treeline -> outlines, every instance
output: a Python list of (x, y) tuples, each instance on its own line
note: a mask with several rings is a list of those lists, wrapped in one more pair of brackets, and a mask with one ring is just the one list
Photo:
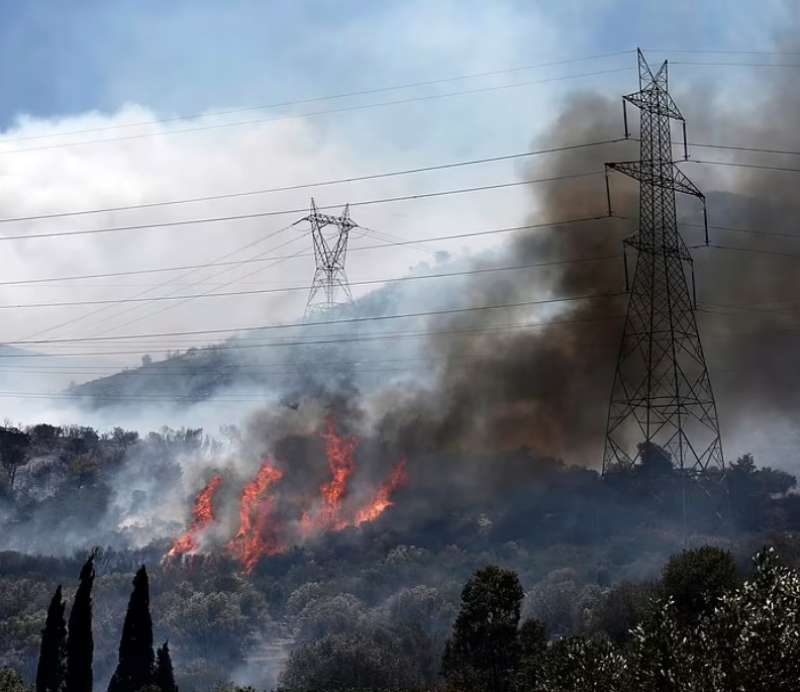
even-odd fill
[[(94, 674), (104, 687), (118, 665), (117, 642), (132, 575), (142, 563), (150, 564), (153, 627), (168, 639), (176, 662), (175, 677), (183, 692), (202, 692), (230, 677), (266, 690), (276, 684), (273, 673), (285, 668), (283, 685), (300, 690), (312, 683), (319, 689), (342, 689), (346, 681), (368, 681), (370, 688), (430, 689), (441, 682), (442, 658), (464, 583), (481, 566), (494, 563), (515, 571), (525, 590), (520, 619), (540, 621), (548, 641), (609, 641), (616, 651), (629, 651), (632, 629), (647, 618), (651, 601), (662, 599), (659, 574), (664, 563), (685, 544), (681, 498), (686, 493), (690, 546), (712, 543), (731, 551), (741, 571), (762, 544), (775, 545), (789, 566), (800, 566), (800, 497), (793, 492), (796, 478), (782, 471), (757, 466), (748, 455), (731, 464), (725, 477), (704, 484), (685, 479), (659, 450), (648, 450), (641, 465), (600, 478), (596, 472), (520, 450), (485, 457), (441, 454), (420, 467), (413, 489), (385, 520), (362, 531), (333, 534), (263, 562), (246, 578), (225, 555), (213, 554), (168, 567), (158, 564), (171, 542), (156, 535), (175, 536), (182, 524), (147, 523), (140, 528), (127, 518), (150, 521), (150, 508), (168, 508), (180, 469), (176, 455), (202, 453), (207, 441), (200, 431), (166, 431), (133, 439), (123, 431), (100, 435), (90, 429), (20, 430), (30, 441), (10, 499), (0, 498), (0, 513), (15, 550), (0, 551), (0, 665), (15, 668), (33, 685), (48, 606), (59, 581), (69, 605), (74, 596), (70, 584), (100, 526), (108, 526), (111, 540), (95, 559), (99, 572), (92, 591), (99, 606), (94, 614)], [(466, 467), (457, 492), (441, 481), (452, 470)], [(485, 487), (470, 487), (473, 476)]]
[(640, 601), (635, 621), (625, 633), (597, 632), (592, 635), (549, 638), (546, 625), (535, 618), (521, 619), (524, 591), (516, 573), (493, 565), (477, 570), (462, 590), (460, 607), (442, 657), (440, 680), (426, 685), (408, 686), (392, 679), (391, 660), (386, 660), (385, 680), (377, 680), (367, 661), (343, 660), (323, 678), (312, 660), (290, 662), (281, 692), (533, 692), (796, 692), (800, 678), (800, 574), (782, 563), (773, 549), (765, 549), (754, 556), (752, 575), (743, 581), (729, 552), (712, 547), (684, 551), (669, 561), (659, 582), (644, 586), (648, 596)]
[[(12, 497), (19, 471), (33, 459), (46, 458), (53, 464), (63, 466), (75, 485), (96, 481), (98, 475), (111, 470), (121, 462), (130, 448), (139, 445), (151, 447), (156, 451), (174, 453), (178, 449), (193, 451), (211, 442), (204, 437), (202, 429), (190, 429), (172, 430), (166, 427), (159, 432), (151, 432), (142, 439), (137, 431), (129, 431), (118, 427), (108, 432), (102, 433), (90, 426), (54, 426), (45, 423), (24, 427), (6, 425), (0, 427), (0, 462), (3, 472), (0, 476), (0, 496)], [(42, 477), (50, 468), (37, 468), (36, 472)]]
[(477, 692), (490, 689), (500, 692), (621, 692), (625, 691), (670, 692), (710, 691), (717, 692), (788, 692), (799, 689), (800, 671), (800, 574), (781, 563), (773, 549), (766, 549), (755, 556), (753, 573), (750, 579), (740, 583), (731, 554), (716, 548), (707, 547), (675, 555), (665, 567), (663, 578), (638, 621), (620, 642), (608, 636), (583, 637), (577, 636), (548, 641), (544, 624), (532, 618), (519, 625), (522, 590), (515, 573), (491, 566), (476, 573), (464, 588), (461, 608), (442, 662), (447, 692)]
[[(618, 584), (607, 589), (593, 607), (584, 602), (575, 604), (586, 611), (582, 630), (559, 635), (544, 615), (557, 598), (552, 594), (535, 604), (516, 571), (493, 565), (476, 569), (464, 586), (455, 610), (433, 587), (405, 589), (370, 614), (355, 596), (341, 592), (326, 598), (324, 585), (311, 582), (285, 599), (286, 613), (294, 613), (295, 644), (280, 681), (280, 692), (638, 692), (786, 692), (796, 690), (800, 672), (800, 573), (779, 559), (774, 548), (759, 551), (746, 575), (728, 550), (707, 546), (673, 555), (656, 581)], [(92, 598), (95, 554), (82, 567), (79, 583), (67, 621), (61, 587), (56, 587), (41, 636), (36, 681), (36, 692), (63, 692), (92, 690)], [(148, 575), (143, 566), (136, 573), (124, 621), (116, 665), (107, 692), (177, 692), (168, 645), (154, 651)], [(0, 670), (1, 692), (24, 692), (19, 676)], [(208, 624), (211, 629), (227, 628), (231, 613), (217, 609)], [(242, 649), (247, 639), (227, 636), (225, 646)], [(212, 692), (249, 692), (241, 688), (218, 686)], [(212, 691), (213, 678), (192, 687)], [(400, 571), (406, 557), (392, 563)], [(230, 668), (218, 671), (224, 677)]]
[[(35, 692), (91, 692), (94, 684), (93, 673), (94, 642), (93, 637), (92, 592), (95, 576), (94, 562), (97, 554), (94, 550), (81, 569), (80, 580), (70, 611), (68, 626), (65, 620), (65, 607), (61, 584), (57, 587), (49, 605), (41, 640), (35, 683)], [(133, 587), (125, 617), (119, 648), (118, 664), (108, 686), (108, 692), (177, 692), (169, 649), (167, 641), (154, 654), (148, 573), (142, 565), (133, 579)], [(6, 673), (6, 684), (11, 685), (13, 677)]]

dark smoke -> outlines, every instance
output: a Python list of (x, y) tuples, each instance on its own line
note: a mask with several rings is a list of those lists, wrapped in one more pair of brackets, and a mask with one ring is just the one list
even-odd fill
[[(427, 347), (448, 360), (435, 386), (414, 394), (403, 392), (386, 405), (382, 434), (411, 449), (509, 449), (523, 445), (545, 453), (566, 456), (570, 461), (595, 466), (601, 456), (607, 402), (622, 326), (625, 298), (610, 298), (561, 304), (557, 309), (472, 312), (447, 321), (447, 329), (489, 329), (509, 323), (555, 319), (577, 322), (542, 328), (479, 333), (467, 338), (432, 338)], [(700, 247), (694, 251), (700, 312), (698, 320), (717, 396), (723, 432), (736, 433), (744, 423), (750, 432), (766, 424), (789, 423), (800, 404), (798, 370), (793, 366), (798, 332), (796, 312), (784, 310), (797, 292), (796, 258)], [(793, 73), (772, 69), (759, 97), (756, 116), (722, 87), (737, 68), (711, 73), (720, 80), (695, 80), (685, 67), (672, 69), (673, 94), (688, 120), (689, 141), (800, 150), (800, 136), (795, 125), (800, 106)], [(707, 193), (710, 224), (798, 234), (797, 174), (716, 167), (687, 163), (681, 167)], [(614, 213), (628, 218), (525, 231), (517, 235), (491, 263), (502, 265), (621, 254), (621, 239), (636, 231), (638, 190), (630, 180), (618, 174), (611, 177)], [(458, 302), (478, 305), (621, 291), (624, 285), (622, 258), (515, 272), (492, 279), (479, 275), (460, 288)], [(620, 98), (581, 92), (568, 98), (561, 116), (531, 148), (597, 141), (623, 135)], [(595, 176), (533, 188), (535, 212), (528, 223), (602, 215), (607, 208), (602, 176)], [(605, 161), (638, 159), (638, 142), (632, 141), (537, 158), (530, 165), (530, 177), (601, 170)], [(711, 244), (800, 253), (800, 241), (711, 229)], [(691, 247), (703, 243), (701, 207), (694, 198), (677, 199), (683, 237)], [(692, 147), (693, 158), (796, 166), (796, 158), (736, 153)], [(761, 306), (765, 312), (725, 309), (709, 304)], [(777, 49), (791, 51), (792, 43), (781, 39)], [(479, 361), (464, 362), (462, 354), (479, 355)], [(749, 449), (728, 449), (728, 457)], [(778, 457), (774, 463), (791, 464), (791, 460)], [(632, 273), (636, 256), (629, 256), (629, 268)], [(631, 116), (633, 137), (639, 123)]]

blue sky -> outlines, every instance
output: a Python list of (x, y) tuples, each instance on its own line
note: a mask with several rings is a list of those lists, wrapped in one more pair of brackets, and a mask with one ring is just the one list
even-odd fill
[(22, 112), (45, 117), (74, 114), (93, 109), (112, 112), (128, 101), (143, 104), (161, 113), (183, 113), (223, 106), (256, 104), (276, 100), (460, 73), (481, 67), (487, 69), (644, 45), (659, 48), (714, 48), (769, 47), (783, 3), (771, 2), (630, 2), (589, 1), (497, 2), (352, 2), (217, 2), (205, 0), (162, 2), (150, 0), (16, 2), (5, 0), (0, 4), (0, 82), (3, 86), (0, 125)]

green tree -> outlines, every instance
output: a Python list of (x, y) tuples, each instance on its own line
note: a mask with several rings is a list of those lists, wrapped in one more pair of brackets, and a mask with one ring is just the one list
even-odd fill
[(41, 644), (36, 676), (36, 692), (62, 692), (66, 670), (66, 625), (64, 617), (65, 605), (62, 596), (62, 590), (59, 584), (53, 596), (48, 609), (45, 625), (42, 634)]
[(663, 587), (665, 594), (673, 600), (677, 616), (686, 622), (696, 622), (700, 616), (710, 611), (724, 593), (736, 587), (738, 580), (738, 576), (735, 562), (730, 552), (711, 546), (706, 546), (696, 549), (686, 550), (670, 559), (664, 569), (663, 576)]
[(519, 645), (517, 637), (521, 604), (524, 594), (516, 573), (492, 565), (475, 572), (462, 591), (461, 606), (443, 657), (443, 672), (451, 688), (460, 690), (477, 689), (503, 692), (509, 688), (519, 660)]
[(92, 629), (92, 589), (95, 576), (94, 561), (97, 551), (93, 550), (80, 572), (80, 582), (74, 598), (69, 620), (69, 631), (67, 641), (66, 692), (91, 692), (93, 685), (93, 659), (94, 647)]
[(168, 646), (168, 642), (165, 641), (163, 645), (156, 651), (156, 666), (153, 678), (153, 684), (163, 692), (178, 692), (178, 688), (175, 682), (173, 668)]
[(137, 692), (153, 682), (154, 666), (152, 623), (149, 607), (149, 582), (146, 570), (143, 565), (137, 572), (133, 581), (133, 588), (125, 618), (119, 648), (118, 665), (109, 683), (108, 692)]

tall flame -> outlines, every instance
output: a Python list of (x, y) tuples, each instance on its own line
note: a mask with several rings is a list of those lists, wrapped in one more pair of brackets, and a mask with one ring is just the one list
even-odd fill
[(198, 549), (197, 535), (203, 530), (214, 520), (213, 505), (213, 497), (223, 481), (222, 476), (217, 475), (211, 479), (196, 497), (192, 513), (193, 518), (189, 528), (184, 534), (177, 538), (167, 556), (172, 557), (194, 552)]
[(333, 418), (329, 417), (326, 423), (326, 430), (323, 435), (331, 480), (321, 485), (322, 505), (315, 517), (306, 511), (300, 520), (301, 532), (307, 536), (316, 531), (323, 530), (340, 531), (348, 526), (349, 522), (341, 517), (342, 503), (346, 495), (350, 478), (355, 470), (354, 452), (358, 445), (358, 438), (339, 435)]
[[(308, 539), (324, 531), (340, 531), (375, 521), (394, 505), (394, 494), (408, 483), (407, 462), (403, 460), (394, 466), (389, 476), (375, 491), (368, 503), (354, 508), (354, 498), (348, 498), (350, 481), (356, 470), (354, 454), (359, 442), (356, 437), (340, 435), (332, 418), (328, 418), (322, 436), (325, 442), (325, 451), (330, 479), (319, 487), (320, 496), (317, 502), (310, 502), (312, 509), (303, 512), (300, 519), (300, 540)], [(239, 513), (240, 520), (238, 532), (227, 542), (227, 550), (250, 573), (263, 557), (279, 555), (289, 548), (287, 530), (279, 521), (273, 487), (283, 479), (285, 473), (268, 458), (262, 463), (256, 476), (245, 485), (240, 498)], [(192, 511), (193, 519), (187, 531), (176, 539), (166, 558), (198, 552), (200, 545), (198, 537), (214, 519), (213, 498), (224, 478), (215, 475), (197, 497)]]
[(406, 485), (408, 482), (408, 475), (406, 465), (406, 461), (404, 459), (395, 465), (390, 476), (379, 488), (371, 502), (357, 512), (354, 522), (354, 526), (360, 526), (365, 523), (372, 522), (379, 518), (386, 510), (394, 504), (392, 498), (395, 492)]
[(278, 536), (273, 523), (274, 499), (266, 495), (272, 486), (283, 478), (283, 472), (269, 460), (265, 460), (256, 477), (245, 486), (240, 501), (240, 528), (228, 545), (228, 549), (242, 564), (248, 573), (252, 571), (262, 557), (282, 553), (286, 548)]

